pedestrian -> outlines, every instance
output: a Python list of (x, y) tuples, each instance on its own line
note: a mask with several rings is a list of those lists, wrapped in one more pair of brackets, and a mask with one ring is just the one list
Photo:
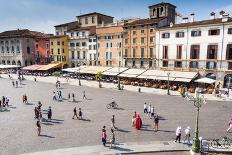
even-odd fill
[(150, 103), (148, 107), (148, 112), (147, 114), (150, 118), (151, 110), (151, 105)]
[(42, 105), (41, 101), (38, 101), (38, 109), (40, 112)]
[(190, 127), (188, 126), (185, 130), (185, 135), (184, 144), (187, 139), (188, 143), (189, 145), (190, 143)]
[(152, 106), (151, 111), (151, 118), (154, 117), (155, 111), (154, 106)]
[(13, 87), (15, 87), (15, 82), (13, 80), (12, 83)]
[(36, 124), (37, 125), (38, 135), (39, 137), (41, 134), (41, 127), (39, 119)]
[(115, 118), (113, 114), (111, 120), (112, 126), (111, 124), (112, 128), (116, 129), (115, 124)]
[(70, 103), (71, 96), (69, 92), (68, 95), (68, 100)]
[(6, 106), (9, 107), (9, 100), (10, 99), (6, 98)]
[(103, 126), (102, 131), (102, 140), (103, 146), (106, 146), (106, 140), (107, 142), (106, 137), (107, 139), (106, 129), (105, 128), (107, 127)]
[(25, 104), (28, 104), (27, 97), (25, 93), (24, 98), (25, 102), (24, 100)]
[(17, 89), (18, 87), (18, 81), (15, 81), (16, 87)]
[(140, 130), (142, 126), (142, 119), (141, 119), (139, 114), (138, 114), (135, 121), (135, 126), (137, 130)]
[(148, 104), (144, 103), (144, 113), (145, 113), (149, 112), (147, 110), (147, 105)]
[(159, 127), (159, 116), (157, 114), (154, 118), (154, 125), (155, 131), (158, 131)]
[(85, 91), (83, 91), (83, 99), (87, 99)]
[(34, 109), (34, 111), (35, 117), (33, 118), (38, 119), (38, 110), (36, 106)]
[(73, 114), (72, 120), (73, 118), (74, 120), (75, 115), (77, 119), (78, 119), (76, 107), (73, 109), (74, 116)]
[(110, 149), (112, 149), (114, 144), (115, 144), (115, 134), (113, 129), (111, 127), (111, 132), (112, 136), (110, 142)]
[(178, 126), (176, 130), (176, 138), (175, 142), (177, 142), (177, 140), (180, 144), (181, 136), (181, 126)]
[(5, 105), (5, 104), (6, 99), (4, 95), (2, 98), (2, 104)]
[(81, 108), (79, 108), (79, 112), (78, 115), (80, 120), (82, 120), (82, 116), (83, 114), (81, 110)]
[(73, 102), (75, 102), (75, 95), (76, 94), (72, 93)]
[(34, 79), (35, 82), (37, 82), (36, 76)]
[(135, 120), (136, 118), (133, 114), (132, 119), (132, 127), (136, 126), (135, 125)]
[(52, 116), (52, 111), (50, 105), (49, 107), (47, 115), (48, 113), (48, 120), (51, 120)]
[(228, 124), (229, 126), (229, 128), (227, 130), (228, 133), (232, 128), (232, 117)]
[(56, 100), (56, 93), (57, 92), (53, 91), (53, 100)]

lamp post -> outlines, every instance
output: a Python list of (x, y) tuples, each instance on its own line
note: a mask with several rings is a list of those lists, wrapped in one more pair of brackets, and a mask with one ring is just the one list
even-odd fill
[(167, 95), (170, 95), (170, 82), (169, 78), (170, 76), (170, 72), (167, 73), (168, 79), (167, 91)]
[(199, 153), (200, 151), (200, 147), (199, 132), (199, 112), (202, 105), (203, 104), (205, 104), (206, 103), (204, 97), (202, 96), (200, 96), (199, 92), (196, 92), (196, 97), (193, 97), (189, 100), (192, 101), (193, 101), (194, 105), (197, 109), (196, 121), (195, 134), (194, 139), (193, 137), (192, 151), (196, 153)]
[(78, 76), (79, 82), (79, 86), (81, 86), (80, 75), (80, 65), (79, 68)]
[(117, 75), (118, 79), (118, 87), (117, 85), (119, 91), (120, 89), (121, 91), (120, 80), (120, 76), (119, 78), (120, 70), (120, 64), (119, 62), (118, 73), (118, 77)]

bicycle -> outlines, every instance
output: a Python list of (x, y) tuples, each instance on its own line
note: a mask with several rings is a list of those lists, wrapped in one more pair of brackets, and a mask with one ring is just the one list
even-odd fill
[(113, 102), (112, 102), (108, 104), (107, 105), (108, 110), (109, 109), (114, 108), (112, 109), (117, 109), (118, 107), (118, 106), (114, 100)]
[(210, 146), (214, 148), (218, 148), (227, 149), (231, 147), (231, 144), (232, 140), (231, 139), (227, 137), (223, 137), (220, 141), (220, 139), (215, 139), (211, 140)]

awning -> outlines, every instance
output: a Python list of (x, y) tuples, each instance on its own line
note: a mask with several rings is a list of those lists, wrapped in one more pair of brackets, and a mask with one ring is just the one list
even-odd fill
[(116, 76), (121, 73), (129, 69), (130, 68), (120, 67), (116, 67), (112, 68), (103, 72), (103, 75), (114, 76)]
[(24, 70), (28, 70), (32, 71), (37, 70), (42, 67), (46, 65), (30, 65), (32, 66), (28, 66), (21, 68)]
[(62, 69), (62, 71), (68, 72), (72, 73), (79, 72), (79, 68), (80, 70), (87, 67), (88, 66), (86, 66), (79, 66), (81, 67), (70, 68)]
[(96, 74), (98, 72), (103, 72), (108, 70), (112, 68), (113, 67), (108, 67), (94, 66), (88, 66), (80, 70), (80, 73), (92, 74)]
[(62, 64), (60, 63), (55, 63), (53, 64), (49, 64), (37, 69), (37, 70), (42, 71), (46, 71), (54, 68), (58, 68), (61, 67)]
[(195, 80), (195, 82), (200, 83), (212, 84), (216, 82), (216, 80), (205, 77), (203, 78), (202, 78)]
[(172, 81), (185, 82), (189, 82), (199, 74), (196, 72), (187, 72), (175, 71), (171, 71), (155, 70), (147, 70), (147, 71), (143, 73), (139, 76), (138, 77), (138, 78), (149, 79), (156, 80), (160, 80), (167, 81), (168, 79), (168, 73), (169, 75), (169, 80)]
[(15, 65), (0, 65), (0, 69), (8, 69), (15, 68), (19, 68), (21, 66)]
[(137, 77), (146, 71), (145, 69), (130, 69), (126, 70), (125, 72), (123, 72), (120, 74), (118, 75), (121, 77), (136, 78)]

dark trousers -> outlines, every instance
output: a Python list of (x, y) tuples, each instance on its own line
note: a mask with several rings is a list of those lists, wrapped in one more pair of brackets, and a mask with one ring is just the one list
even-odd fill
[(180, 144), (181, 137), (181, 134), (179, 134), (176, 138), (176, 142), (177, 140)]
[(106, 139), (104, 138), (102, 138), (102, 142), (105, 147), (106, 144)]
[(144, 109), (144, 113), (147, 113), (147, 109)]

